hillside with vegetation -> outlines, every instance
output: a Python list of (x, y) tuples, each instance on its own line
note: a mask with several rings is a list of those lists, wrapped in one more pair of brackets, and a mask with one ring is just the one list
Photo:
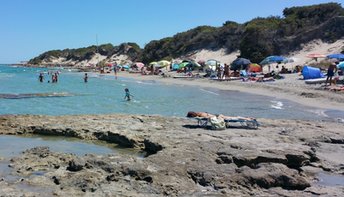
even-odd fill
[[(240, 50), (241, 56), (249, 59), (254, 62), (259, 62), (265, 57), (273, 54), (277, 55), (286, 54), (291, 51), (300, 49), (302, 45), (315, 39), (319, 39), (325, 42), (333, 42), (344, 37), (344, 9), (340, 4), (336, 3), (323, 4), (308, 6), (287, 8), (283, 10), (283, 17), (276, 16), (272, 16), (264, 18), (259, 17), (243, 24), (239, 24), (232, 21), (225, 22), (221, 27), (201, 26), (177, 34), (171, 37), (150, 41), (142, 50), (136, 43), (127, 43), (115, 47), (110, 44), (98, 46), (98, 51), (101, 55), (110, 56), (116, 54), (127, 54), (132, 61), (138, 61), (149, 62), (164, 59), (170, 60), (170, 59), (188, 55), (203, 49), (214, 50), (224, 49), (229, 53)], [(31, 64), (37, 64), (52, 57), (62, 57), (78, 61), (90, 58), (97, 52), (96, 46), (91, 46), (86, 48), (76, 49), (55, 50), (44, 53), (30, 61)], [(129, 46), (130, 50), (124, 50), (125, 46)]]
[(93, 45), (88, 47), (75, 49), (53, 50), (44, 53), (30, 60), (28, 64), (41, 64), (45, 61), (48, 65), (53, 60), (58, 58), (62, 58), (66, 62), (78, 62), (93, 59), (91, 58), (97, 54), (111, 58), (110, 57), (114, 55), (126, 55), (129, 59), (133, 59), (133, 60), (141, 58), (142, 49), (135, 43), (124, 43), (118, 46), (114, 46), (111, 44), (106, 44), (98, 46)]

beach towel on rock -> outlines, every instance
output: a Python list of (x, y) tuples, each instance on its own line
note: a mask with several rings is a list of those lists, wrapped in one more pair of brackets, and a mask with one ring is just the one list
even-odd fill
[(223, 130), (227, 127), (226, 126), (224, 119), (219, 117), (211, 117), (209, 120), (209, 121), (211, 125), (212, 130)]

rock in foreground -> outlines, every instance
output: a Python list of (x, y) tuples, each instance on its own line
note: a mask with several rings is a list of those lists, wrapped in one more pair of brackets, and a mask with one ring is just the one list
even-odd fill
[[(24, 151), (21, 155), (10, 160), (11, 174), (17, 177), (17, 181), (0, 180), (0, 196), (36, 195), (77, 196), (81, 195), (100, 196), (203, 196), (246, 196), (250, 195), (271, 196), (281, 195), (290, 196), (308, 196), (317, 194), (332, 195), (344, 195), (342, 186), (331, 187), (321, 186), (315, 183), (316, 174), (321, 171), (329, 171), (338, 174), (343, 173), (343, 157), (337, 157), (343, 153), (344, 125), (339, 123), (275, 120), (259, 120), (263, 125), (257, 130), (249, 130), (241, 128), (232, 128), (220, 131), (209, 130), (195, 126), (196, 122), (190, 119), (137, 115), (92, 115), (66, 116), (2, 115), (0, 119), (0, 133), (17, 135), (28, 134), (53, 135), (75, 137), (85, 140), (100, 140), (118, 144), (124, 147), (135, 148), (146, 152), (146, 158), (141, 158), (131, 155), (92, 155), (78, 156), (71, 154), (51, 152), (48, 147), (37, 147)], [(21, 187), (24, 183), (28, 187)]]

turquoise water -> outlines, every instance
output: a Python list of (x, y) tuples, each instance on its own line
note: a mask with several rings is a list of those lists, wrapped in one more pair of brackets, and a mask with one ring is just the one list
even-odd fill
[(130, 149), (118, 148), (115, 144), (111, 144), (104, 142), (100, 142), (98, 141), (94, 143), (82, 141), (79, 139), (68, 137), (46, 136), (32, 135), (34, 136), (14, 136), (0, 135), (0, 157), (9, 158), (18, 155), (23, 151), (30, 148), (40, 146), (45, 146), (49, 147), (51, 151), (56, 152), (70, 153), (82, 156), (86, 154), (94, 154), (98, 155), (111, 154), (123, 154), (140, 155), (138, 151), (134, 151), (134, 149)]
[[(230, 115), (250, 116), (258, 118), (274, 118), (316, 120), (334, 120), (344, 117), (344, 112), (340, 111), (329, 111), (313, 108), (306, 107), (290, 101), (238, 92), (197, 87), (170, 85), (164, 85), (154, 81), (139, 81), (127, 78), (120, 77), (116, 80), (114, 76), (89, 73), (89, 82), (84, 84), (83, 79), (84, 73), (72, 72), (66, 69), (60, 69), (59, 83), (47, 83), (49, 75), (45, 74), (45, 80), (42, 84), (38, 80), (38, 76), (40, 72), (46, 72), (49, 70), (42, 68), (15, 67), (6, 65), (0, 65), (0, 114), (39, 114), (54, 115), (77, 114), (107, 114), (114, 113), (137, 114), (159, 114), (165, 116), (175, 116), (184, 117), (188, 111), (206, 111), (210, 113)], [(129, 88), (130, 92), (134, 95), (133, 100), (128, 102), (124, 100), (124, 88)]]

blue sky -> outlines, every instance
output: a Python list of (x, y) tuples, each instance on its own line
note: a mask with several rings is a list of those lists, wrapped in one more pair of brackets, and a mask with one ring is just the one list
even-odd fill
[[(284, 8), (288, 7), (310, 5), (330, 2), (321, 0), (0, 0), (0, 63), (14, 63), (24, 60), (28, 60), (48, 50), (85, 47), (96, 44), (96, 34), (99, 44), (110, 43), (117, 45), (124, 42), (137, 42), (141, 47), (153, 40), (157, 40), (201, 25), (220, 26), (226, 21), (235, 21), (239, 23), (244, 23), (256, 17), (281, 16)], [(344, 0), (334, 1), (343, 5)]]

